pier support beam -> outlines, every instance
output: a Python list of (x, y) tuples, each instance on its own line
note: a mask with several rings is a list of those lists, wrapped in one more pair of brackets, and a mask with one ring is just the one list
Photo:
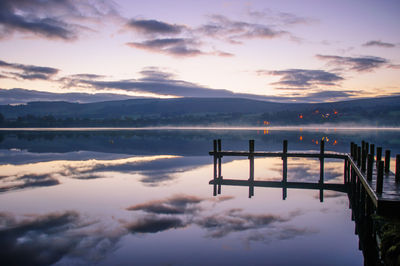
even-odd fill
[(361, 151), (362, 153), (362, 150), (360, 146), (358, 146), (357, 149), (357, 166), (360, 167), (361, 167), (362, 156)]
[(385, 153), (385, 166), (384, 164), (385, 168), (384, 166), (385, 170), (385, 173), (389, 173), (390, 169), (390, 152), (391, 154), (390, 150), (386, 150)]
[(214, 174), (213, 181), (214, 179), (213, 188), (213, 196), (216, 196), (217, 194), (217, 171), (218, 173), (217, 166), (217, 140), (213, 140), (213, 150), (214, 154), (213, 158), (214, 160)]
[(376, 152), (376, 159), (377, 165), (378, 167), (378, 162), (382, 160), (382, 147), (377, 147)]
[(397, 154), (396, 157), (396, 165), (395, 176), (395, 180), (397, 183), (400, 182), (400, 154)]
[[(222, 155), (219, 154), (218, 157), (218, 194), (221, 194), (221, 187), (222, 175), (222, 171), (221, 167), (222, 163), (221, 161), (222, 159)], [(219, 138), (217, 142), (218, 146), (218, 152), (221, 152), (222, 150), (221, 138), (220, 140)]]
[(253, 195), (254, 197), (254, 140), (249, 140), (249, 153), (250, 153), (248, 158), (249, 158), (250, 167), (249, 180), (249, 197), (250, 199)]
[(373, 154), (368, 154), (367, 167), (367, 180), (371, 181), (372, 180), (373, 168), (374, 157)]
[(322, 140), (321, 139), (320, 146), (320, 178), (319, 182), (322, 184), (324, 181), (324, 154), (325, 142)]
[(384, 162), (382, 161), (377, 161), (378, 166), (377, 168), (377, 172), (376, 189), (376, 193), (381, 194), (382, 194), (383, 190), (383, 178), (384, 166)]
[(370, 144), (370, 152), (368, 152), (374, 156), (375, 156), (375, 144)]
[(284, 184), (282, 192), (282, 197), (284, 201), (287, 197), (287, 189), (285, 185), (287, 181), (287, 158), (288, 142), (289, 141), (285, 140), (283, 142), (283, 153), (282, 157), (283, 163), (283, 178), (282, 183)]
[(361, 166), (361, 171), (364, 172), (366, 171), (366, 164), (367, 154), (367, 150), (364, 146), (363, 152), (362, 150)]

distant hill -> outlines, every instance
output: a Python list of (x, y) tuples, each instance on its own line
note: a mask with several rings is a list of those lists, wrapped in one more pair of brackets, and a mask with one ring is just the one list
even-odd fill
[(25, 105), (18, 105), (14, 106), (8, 105), (0, 105), (0, 111), (6, 118), (15, 118), (30, 114), (39, 116), (52, 115), (59, 118), (70, 117), (93, 118), (118, 118), (122, 116), (145, 116), (159, 114), (172, 115), (197, 114), (234, 113), (246, 114), (251, 113), (260, 113), (293, 108), (303, 104), (285, 104), (237, 98), (176, 98), (172, 99), (134, 99), (118, 101), (113, 101), (79, 104), (81, 103), (58, 102), (60, 101), (50, 102), (30, 102)]
[(102, 125), (107, 126), (113, 125), (124, 126), (169, 125), (203, 125), (207, 124), (250, 125), (258, 125), (268, 123), (275, 125), (289, 125), (319, 123), (350, 123), (376, 125), (400, 125), (400, 96), (325, 103), (279, 103), (236, 98), (188, 98), (166, 99), (135, 99), (89, 103), (51, 102), (31, 102), (24, 105), (0, 105), (0, 112), (4, 117), (6, 121), (28, 125), (32, 121), (40, 122), (41, 118), (55, 126), (60, 125), (69, 126), (85, 123), (79, 120), (85, 120), (88, 126)]
[(139, 98), (132, 96), (109, 93), (98, 93), (94, 94), (84, 93), (73, 93), (69, 92), (63, 93), (55, 93), (42, 91), (22, 89), (21, 88), (7, 89), (0, 89), (0, 105), (15, 104), (21, 104), (26, 103), (32, 101), (61, 101), (76, 102), (85, 103), (105, 101), (110, 101), (130, 99)]

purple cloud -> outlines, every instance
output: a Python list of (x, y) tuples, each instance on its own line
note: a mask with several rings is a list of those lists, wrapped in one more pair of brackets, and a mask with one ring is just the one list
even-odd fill
[(194, 56), (206, 54), (200, 50), (196, 48), (199, 44), (194, 39), (180, 38), (165, 38), (163, 39), (155, 39), (149, 40), (142, 42), (131, 42), (127, 43), (128, 46), (153, 52), (159, 52), (175, 56), (182, 57)]
[(25, 1), (3, 0), (0, 3), (0, 38), (8, 36), (15, 32), (34, 35), (39, 37), (51, 39), (72, 40), (76, 39), (80, 30), (87, 28), (73, 21), (104, 18), (107, 15), (112, 14), (117, 15), (113, 4), (105, 2), (99, 3), (88, 1), (75, 1), (71, 0), (55, 1), (47, 1), (37, 0)]
[(243, 21), (235, 21), (221, 15), (212, 15), (209, 22), (203, 25), (196, 30), (206, 37), (212, 37), (222, 39), (231, 43), (239, 44), (242, 43), (242, 40), (249, 39), (268, 39), (277, 38), (288, 34), (288, 31), (278, 30), (271, 26), (261, 24), (251, 23)]
[(374, 40), (367, 42), (363, 44), (363, 46), (370, 47), (370, 46), (374, 46), (386, 48), (392, 48), (396, 46), (395, 44), (391, 43), (383, 42), (379, 40)]
[(264, 74), (278, 76), (282, 78), (277, 82), (273, 83), (273, 85), (279, 85), (285, 87), (279, 89), (291, 89), (302, 90), (311, 88), (317, 86), (321, 85), (328, 86), (332, 86), (337, 85), (337, 82), (343, 80), (343, 78), (333, 73), (322, 70), (296, 69), (286, 69), (288, 70), (264, 71), (258, 71), (259, 74)]
[(322, 60), (328, 61), (329, 64), (340, 67), (344, 66), (348, 66), (352, 70), (354, 70), (358, 72), (371, 71), (382, 66), (388, 65), (389, 61), (384, 58), (372, 56), (354, 57), (346, 57), (330, 55), (321, 55), (319, 54), (315, 57)]
[(132, 19), (127, 23), (128, 27), (133, 29), (144, 34), (160, 34), (173, 35), (181, 33), (185, 26), (175, 24), (171, 24), (164, 22), (156, 20), (150, 19), (152, 20), (143, 20), (145, 19), (139, 20)]
[(16, 70), (21, 72), (16, 73), (14, 72), (8, 72), (9, 76), (6, 77), (11, 78), (19, 78), (29, 80), (39, 79), (46, 80), (50, 79), (52, 76), (56, 75), (59, 71), (59, 70), (55, 68), (39, 66), (31, 65), (20, 64), (14, 63), (10, 63), (0, 60), (0, 68), (4, 68)]

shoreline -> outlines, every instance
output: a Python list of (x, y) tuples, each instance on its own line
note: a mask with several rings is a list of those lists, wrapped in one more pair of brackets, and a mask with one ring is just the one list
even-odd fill
[(205, 130), (222, 131), (226, 130), (233, 131), (231, 130), (238, 131), (265, 130), (276, 131), (317, 131), (321, 130), (334, 131), (358, 131), (363, 130), (386, 131), (400, 131), (400, 127), (339, 127), (330, 126), (326, 127), (316, 126), (279, 126), (257, 127), (221, 127), (217, 126), (211, 127), (198, 126), (200, 127), (192, 126), (186, 126), (181, 127), (177, 126), (167, 126), (155, 127), (149, 126), (151, 127), (31, 127), (9, 128), (0, 128), (0, 131), (127, 131), (150, 130)]

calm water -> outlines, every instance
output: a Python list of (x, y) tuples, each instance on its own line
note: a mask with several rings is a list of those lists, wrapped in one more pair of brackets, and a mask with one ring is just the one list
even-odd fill
[[(292, 130), (288, 131), (268, 130), (147, 130), (125, 131), (22, 131), (0, 131), (0, 265), (54, 264), (59, 265), (91, 264), (102, 265), (363, 265), (362, 252), (358, 250), (358, 238), (354, 231), (347, 195), (339, 192), (324, 191), (324, 202), (319, 201), (319, 190), (288, 190), (287, 200), (282, 200), (282, 190), (273, 188), (255, 188), (255, 197), (248, 199), (248, 188), (223, 186), (221, 195), (212, 197), (213, 188), (208, 183), (213, 173), (212, 158), (207, 154), (212, 148), (212, 139), (221, 138), (223, 149), (235, 150), (248, 148), (248, 139), (255, 139), (255, 150), (281, 151), (283, 139), (289, 139), (289, 151), (319, 149), (317, 141), (324, 137), (327, 141), (326, 150), (348, 152), (350, 140), (359, 142), (363, 139), (392, 150), (392, 156), (400, 152), (400, 131)], [(288, 181), (316, 182), (319, 178), (319, 164), (318, 160), (289, 159)], [(281, 180), (282, 160), (273, 158), (255, 159), (255, 180)], [(247, 159), (223, 158), (223, 178), (247, 179), (249, 174)], [(343, 183), (343, 162), (332, 160), (325, 163), (326, 182)]]

